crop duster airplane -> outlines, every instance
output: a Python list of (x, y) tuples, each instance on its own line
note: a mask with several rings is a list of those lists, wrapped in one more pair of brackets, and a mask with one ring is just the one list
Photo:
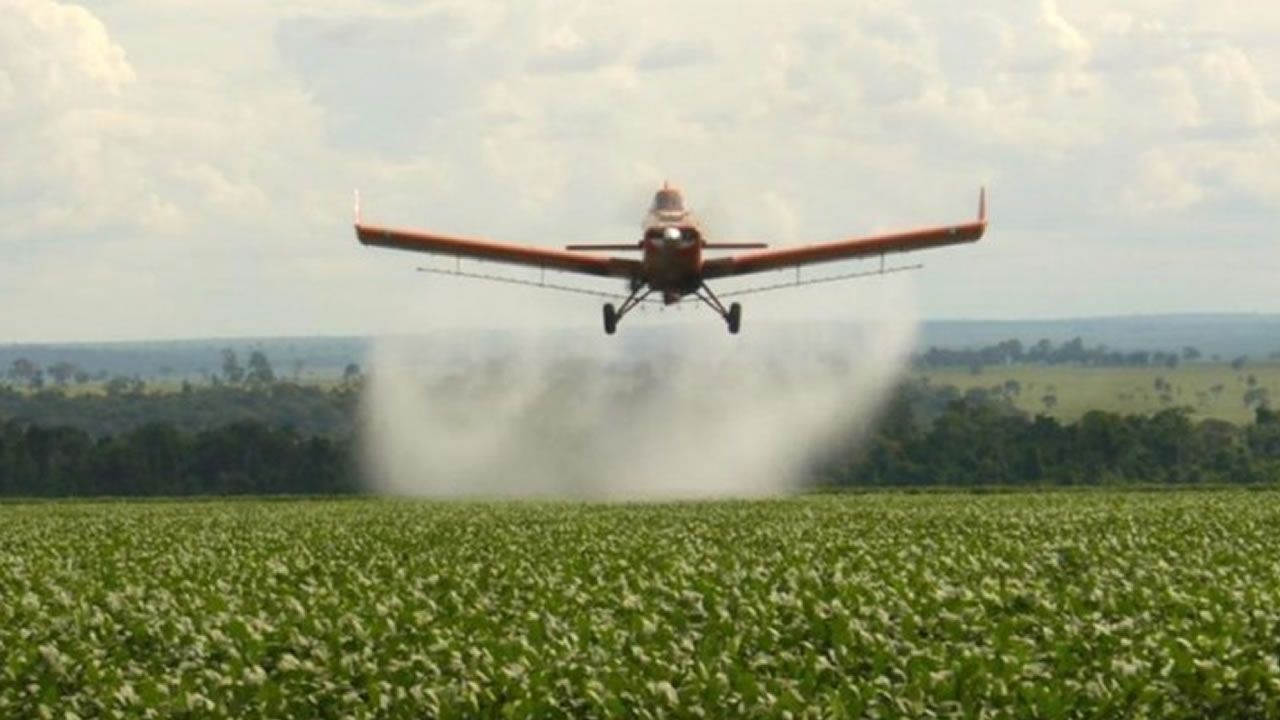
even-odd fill
[[(978, 241), (987, 229), (985, 189), (980, 193), (978, 219), (970, 222), (881, 235), (854, 238), (770, 250), (762, 243), (710, 243), (678, 189), (665, 183), (656, 193), (644, 220), (641, 239), (634, 243), (569, 245), (564, 250), (496, 242), (490, 240), (366, 224), (361, 220), (357, 193), (355, 230), (360, 243), (367, 245), (532, 267), (547, 270), (625, 279), (629, 293), (617, 308), (610, 302), (603, 306), (604, 331), (612, 336), (622, 318), (646, 301), (672, 305), (691, 295), (715, 311), (726, 323), (730, 333), (738, 333), (743, 313), (737, 301), (726, 307), (707, 283), (716, 279), (795, 268), (795, 281), (742, 290), (724, 297), (802, 285), (914, 269), (920, 265), (885, 269), (885, 255)], [(879, 256), (881, 261), (879, 271), (857, 273), (800, 282), (800, 268), (808, 265)], [(537, 286), (614, 298), (623, 296), (545, 283), (526, 282), (500, 276), (463, 272), (459, 266), (457, 270), (419, 268), (424, 271)], [(602, 251), (638, 253), (639, 257), (603, 257), (593, 254)], [(746, 251), (723, 256), (707, 257), (707, 251)]]

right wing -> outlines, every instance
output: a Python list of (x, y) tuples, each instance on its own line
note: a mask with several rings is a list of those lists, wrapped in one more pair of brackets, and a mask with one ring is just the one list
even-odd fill
[(704, 262), (703, 273), (706, 279), (727, 277), (797, 267), (814, 264), (908, 252), (962, 243), (974, 242), (982, 238), (987, 228), (985, 188), (980, 194), (977, 220), (965, 223), (875, 236), (863, 237), (710, 259)]

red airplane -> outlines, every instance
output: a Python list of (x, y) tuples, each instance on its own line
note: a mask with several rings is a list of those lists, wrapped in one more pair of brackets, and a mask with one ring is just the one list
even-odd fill
[[(674, 304), (691, 294), (723, 317), (731, 333), (738, 333), (741, 321), (741, 307), (736, 301), (726, 308), (706, 283), (715, 279), (792, 268), (799, 272), (800, 266), (876, 256), (881, 257), (881, 273), (910, 268), (883, 269), (884, 255), (978, 241), (987, 229), (985, 189), (980, 193), (978, 219), (968, 223), (770, 250), (762, 243), (708, 243), (700, 226), (687, 207), (681, 191), (665, 183), (655, 195), (644, 222), (642, 238), (635, 243), (571, 245), (562, 250), (364, 224), (360, 218), (357, 198), (355, 231), (361, 244), (511, 264), (628, 280), (629, 293), (619, 308), (608, 302), (603, 309), (604, 331), (612, 336), (622, 318), (656, 292), (664, 305)], [(586, 253), (598, 251), (637, 251), (641, 258), (595, 256)], [(527, 284), (498, 276), (465, 273), (460, 270), (448, 274)], [(703, 251), (747, 250), (752, 252), (706, 258)], [(539, 282), (541, 287), (614, 296)], [(811, 281), (820, 282), (879, 273), (860, 273)], [(787, 287), (793, 283), (756, 289)]]

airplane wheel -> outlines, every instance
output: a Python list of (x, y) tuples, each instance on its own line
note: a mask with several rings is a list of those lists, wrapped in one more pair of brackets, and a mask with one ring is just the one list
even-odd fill
[(613, 335), (616, 331), (618, 320), (616, 310), (613, 304), (608, 303), (603, 306), (603, 315), (604, 327), (606, 334)]
[(741, 308), (740, 304), (735, 302), (730, 305), (727, 319), (728, 327), (731, 334), (738, 334), (741, 322)]

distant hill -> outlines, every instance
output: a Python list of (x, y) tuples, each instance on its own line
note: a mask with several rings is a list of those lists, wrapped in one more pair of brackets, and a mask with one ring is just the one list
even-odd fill
[[(1088, 347), (1103, 345), (1116, 350), (1137, 351), (1179, 350), (1187, 345), (1198, 348), (1206, 356), (1263, 358), (1280, 350), (1280, 315), (1210, 315), (1206, 314), (1085, 318), (1052, 320), (943, 320), (923, 322), (917, 347), (975, 348), (1015, 337), (1028, 345), (1045, 338), (1057, 344), (1080, 336)], [(0, 373), (8, 369), (16, 358), (25, 357), (42, 368), (58, 362), (70, 362), (92, 373), (174, 379), (198, 379), (220, 370), (222, 349), (234, 349), (243, 365), (252, 350), (261, 350), (269, 357), (278, 375), (290, 378), (297, 371), (304, 380), (338, 377), (349, 363), (364, 364), (373, 341), (370, 337), (297, 337), (293, 338), (242, 338), (103, 343), (21, 344), (0, 345)], [(635, 327), (608, 342), (621, 342), (630, 354), (662, 353), (692, 331), (687, 327)], [(501, 350), (512, 337), (499, 331), (448, 331), (437, 336), (443, 345), (467, 353)], [(552, 331), (574, 342), (597, 333), (585, 330)], [(713, 322), (705, 331), (722, 332)], [(850, 328), (850, 338), (857, 338), (856, 328)]]

